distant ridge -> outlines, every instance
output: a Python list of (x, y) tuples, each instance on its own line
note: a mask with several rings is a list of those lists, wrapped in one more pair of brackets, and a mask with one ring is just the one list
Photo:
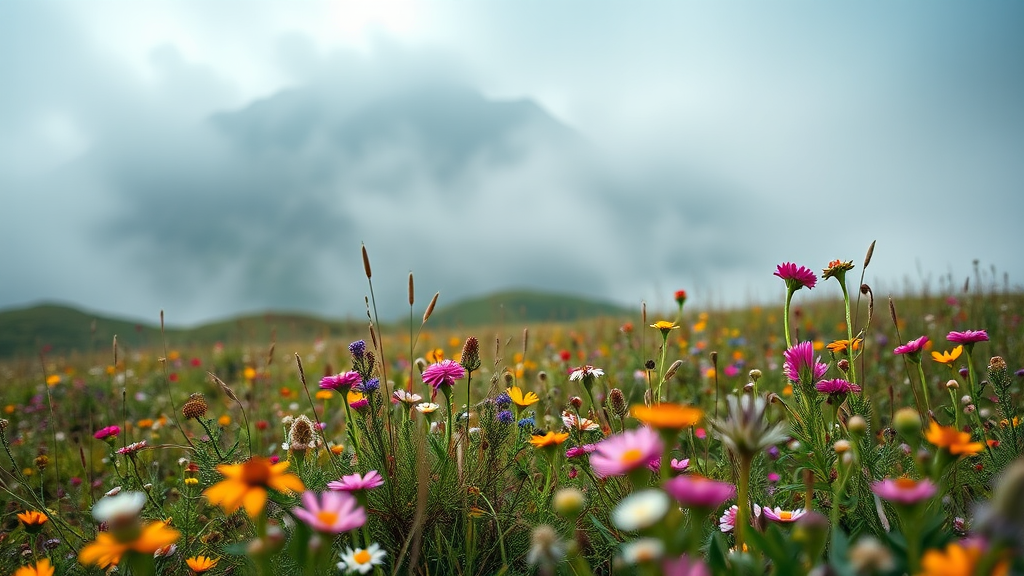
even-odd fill
[[(273, 312), (246, 315), (189, 328), (167, 327), (162, 339), (158, 322), (145, 323), (84, 311), (68, 305), (46, 303), (22, 308), (0, 311), (0, 358), (35, 357), (44, 350), (58, 354), (95, 354), (104, 361), (112, 361), (112, 342), (116, 334), (121, 350), (162, 347), (165, 337), (168, 347), (207, 346), (220, 342), (230, 345), (252, 344), (267, 345), (274, 339), (280, 342), (311, 341), (323, 337), (363, 334), (366, 328), (363, 322), (327, 319), (299, 313)], [(546, 322), (569, 322), (602, 316), (623, 317), (632, 314), (628, 308), (576, 296), (524, 290), (503, 292), (464, 300), (437, 309), (428, 320), (431, 327), (465, 327), (506, 323)]]

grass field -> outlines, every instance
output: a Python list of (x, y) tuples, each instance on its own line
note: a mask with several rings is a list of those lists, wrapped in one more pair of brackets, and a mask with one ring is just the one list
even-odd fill
[(679, 293), (675, 309), (558, 322), (514, 320), (458, 329), (458, 319), (436, 324), (425, 302), (411, 304), (413, 322), (370, 327), (360, 323), (299, 330), (293, 317), (249, 331), (226, 328), (190, 342), (154, 327), (130, 346), (73, 331), (80, 344), (14, 354), (0, 364), (2, 416), (0, 574), (100, 574), (116, 566), (121, 574), (333, 574), (341, 572), (391, 574), (992, 574), (1024, 571), (1024, 429), (1020, 429), (1024, 295), (977, 284), (952, 293), (920, 293), (892, 300), (857, 289), (862, 263), (850, 272), (837, 260), (819, 274), (795, 265), (778, 267), (789, 297), (776, 306), (726, 310), (693, 310)]

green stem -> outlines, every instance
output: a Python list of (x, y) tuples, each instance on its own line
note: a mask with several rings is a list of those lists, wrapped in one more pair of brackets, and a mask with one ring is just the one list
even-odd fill
[(918, 372), (925, 403), (926, 411), (931, 411), (931, 407), (929, 394), (927, 381), (924, 373), (922, 364), (919, 360), (917, 363)]
[(737, 511), (735, 529), (736, 550), (742, 553), (744, 541), (744, 533), (747, 528), (749, 523), (748, 519), (750, 506), (748, 500), (749, 476), (752, 463), (752, 458), (747, 455), (739, 455), (739, 472), (737, 498), (737, 503), (738, 507)]
[(845, 279), (839, 278), (844, 299), (847, 331), (847, 356), (850, 360), (849, 371), (849, 382), (856, 383), (855, 361), (854, 354), (854, 345), (852, 319), (850, 305), (850, 301), (847, 288), (845, 283)]
[(791, 302), (794, 292), (787, 288), (787, 294), (784, 311), (784, 326), (787, 349), (791, 348), (792, 346), (790, 331), (790, 314)]
[(661, 401), (661, 392), (664, 381), (664, 366), (667, 355), (667, 347), (668, 331), (662, 331), (663, 341), (662, 350), (659, 363), (658, 372), (658, 384), (655, 398), (652, 398), (652, 404), (659, 404)]

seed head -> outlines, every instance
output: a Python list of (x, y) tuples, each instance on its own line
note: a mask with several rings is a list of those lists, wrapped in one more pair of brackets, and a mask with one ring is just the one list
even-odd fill
[(461, 355), (460, 363), (467, 372), (472, 372), (480, 368), (481, 364), (479, 349), (479, 342), (477, 338), (472, 336), (466, 339)]
[(204, 395), (200, 393), (193, 393), (185, 403), (182, 408), (182, 414), (187, 419), (200, 419), (206, 415), (208, 408)]
[(614, 416), (621, 419), (628, 415), (629, 409), (623, 392), (617, 388), (613, 388), (609, 393), (608, 399), (611, 410)]

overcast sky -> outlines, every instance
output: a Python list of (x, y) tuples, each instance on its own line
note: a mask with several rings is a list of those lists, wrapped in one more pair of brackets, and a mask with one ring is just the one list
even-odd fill
[(866, 278), (879, 291), (964, 282), (977, 258), (982, 271), (1019, 287), (1024, 279), (1024, 46), (1024, 4), (1017, 2), (858, 1), (642, 2), (541, 1), (465, 2), (65, 2), (0, 0), (0, 309), (57, 300), (101, 312), (154, 321), (164, 309), (170, 324), (190, 324), (254, 310), (302, 310), (333, 317), (362, 316), (368, 290), (360, 259), (360, 243), (370, 251), (377, 299), (385, 318), (406, 314), (406, 275), (415, 273), (419, 312), (436, 290), (443, 303), (504, 288), (552, 289), (637, 306), (641, 300), (668, 307), (674, 289), (688, 289), (695, 307), (782, 301), (784, 286), (772, 273), (779, 262), (793, 261), (819, 271), (834, 257), (861, 262), (872, 239), (878, 244)]

